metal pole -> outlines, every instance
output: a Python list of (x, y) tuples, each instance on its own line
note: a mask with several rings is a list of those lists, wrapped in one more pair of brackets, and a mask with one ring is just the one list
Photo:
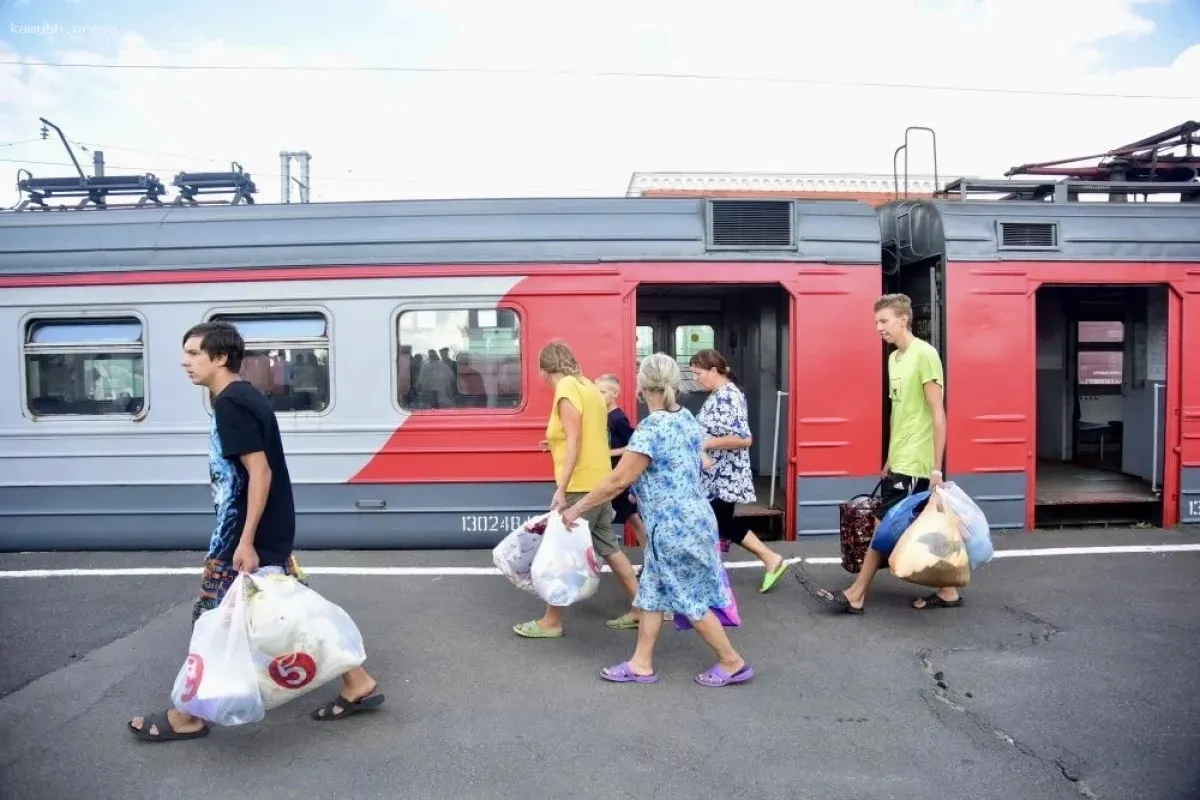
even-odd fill
[[(72, 149), (67, 141), (63, 132), (58, 126), (44, 118), (38, 118), (45, 126), (54, 129), (58, 134), (81, 179), (86, 180), (87, 177), (81, 167)], [(43, 132), (43, 139), (47, 137), (44, 130)]]
[(301, 183), (300, 192), (300, 203), (310, 203), (310, 155), (306, 150), (300, 154)]
[(290, 188), (291, 184), (290, 173), (290, 154), (285, 151), (280, 151), (281, 165), (281, 189), (280, 202), (286, 204), (290, 203)]
[(1159, 417), (1159, 391), (1165, 387), (1160, 383), (1155, 383), (1153, 395), (1154, 402), (1153, 406), (1152, 460), (1152, 492), (1159, 492), (1159, 454), (1160, 450)]
[(778, 462), (779, 439), (780, 427), (780, 419), (781, 415), (780, 411), (782, 398), (789, 393), (782, 391), (777, 391), (773, 443), (773, 450), (771, 476), (768, 508), (774, 508), (774, 503)]

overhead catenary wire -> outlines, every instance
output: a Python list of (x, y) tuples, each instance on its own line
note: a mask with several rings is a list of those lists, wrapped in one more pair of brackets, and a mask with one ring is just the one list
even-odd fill
[(1200, 95), (1174, 95), (1147, 93), (1102, 92), (1044, 89), (971, 86), (873, 81), (864, 81), (773, 76), (729, 75), (681, 72), (603, 71), (529, 68), (401, 66), (375, 65), (151, 64), (136, 64), (93, 62), (46, 62), (12, 59), (0, 61), (0, 65), (65, 69), (109, 69), (113, 70), (243, 72), (312, 73), (393, 73), (527, 77), (571, 77), (808, 85), (841, 88), (858, 88), (1076, 98), (1174, 101), (1200, 102)]

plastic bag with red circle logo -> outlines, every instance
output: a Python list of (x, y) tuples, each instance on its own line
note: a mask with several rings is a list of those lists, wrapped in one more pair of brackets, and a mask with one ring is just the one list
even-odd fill
[(493, 549), (493, 562), (497, 569), (515, 586), (525, 591), (536, 594), (531, 577), (532, 564), (541, 545), (543, 536), (550, 512), (530, 519), (514, 530)]
[(176, 678), (171, 695), (173, 703), (177, 709), (217, 725), (227, 727), (256, 722), (264, 718), (265, 710), (264, 700), (260, 691), (248, 633), (247, 594), (247, 580), (240, 574), (232, 583), (219, 606), (202, 614), (194, 626), (187, 658)]
[(599, 587), (600, 573), (588, 523), (583, 519), (578, 519), (570, 529), (565, 526), (559, 513), (555, 512), (549, 516), (542, 542), (533, 560), (530, 572), (531, 581), (538, 596), (552, 606), (565, 607), (589, 598), (595, 594)]
[(344, 610), (287, 574), (250, 574), (251, 589), (248, 605), (248, 629), (257, 682), (266, 709), (270, 710), (303, 696), (337, 678), (366, 660), (365, 648), (359, 629)]

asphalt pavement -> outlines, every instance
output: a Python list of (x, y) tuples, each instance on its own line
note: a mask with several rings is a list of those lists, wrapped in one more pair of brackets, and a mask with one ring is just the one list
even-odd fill
[[(710, 690), (692, 681), (713, 659), (695, 633), (665, 630), (657, 655), (658, 684), (617, 686), (600, 680), (599, 669), (629, 657), (636, 633), (607, 630), (603, 621), (623, 611), (619, 586), (607, 575), (596, 598), (567, 612), (567, 636), (561, 640), (522, 641), (510, 626), (541, 614), (538, 600), (495, 576), (469, 574), (313, 575), (312, 587), (350, 612), (365, 636), (369, 668), (388, 697), (379, 711), (327, 724), (311, 721), (307, 713), (336, 694), (336, 683), (272, 712), (260, 724), (217, 729), (203, 740), (156, 744), (139, 743), (125, 728), (128, 717), (167, 708), (171, 684), (186, 652), (197, 574), (13, 577), (13, 571), (144, 567), (195, 569), (197, 553), (71, 553), (0, 555), (0, 798), (198, 798), (258, 794), (367, 798), (839, 798), (1183, 798), (1200, 796), (1200, 671), (1195, 654), (1200, 627), (1200, 552), (1103, 553), (999, 557), (975, 574), (962, 608), (916, 612), (908, 604), (928, 591), (881, 575), (863, 616), (833, 615), (789, 576), (769, 595), (758, 594), (761, 569), (730, 570), (744, 623), (730, 637), (759, 673), (749, 684)], [(1149, 529), (997, 534), (996, 549), (1200, 544), (1200, 532)], [(490, 552), (301, 553), (306, 567), (491, 567)], [(836, 539), (774, 545), (786, 555), (835, 556)], [(834, 589), (851, 579), (837, 564), (807, 564), (804, 573)], [(730, 561), (750, 558), (735, 548)]]

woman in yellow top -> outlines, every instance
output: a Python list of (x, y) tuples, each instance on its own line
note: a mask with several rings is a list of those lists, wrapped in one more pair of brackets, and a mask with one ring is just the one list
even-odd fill
[[(544, 346), (539, 356), (539, 375), (555, 392), (544, 444), (553, 456), (556, 489), (550, 508), (561, 512), (603, 483), (612, 470), (608, 440), (607, 406), (598, 388), (583, 375), (573, 354), (565, 344), (553, 342)], [(596, 555), (606, 561), (632, 601), (639, 589), (632, 565), (617, 543), (612, 524), (614, 512), (610, 501), (593, 507), (580, 518), (587, 520)], [(548, 605), (542, 618), (517, 624), (513, 629), (518, 635), (528, 638), (557, 638), (563, 635), (562, 609)], [(613, 629), (636, 628), (639, 620), (636, 610), (632, 610), (606, 624)]]

